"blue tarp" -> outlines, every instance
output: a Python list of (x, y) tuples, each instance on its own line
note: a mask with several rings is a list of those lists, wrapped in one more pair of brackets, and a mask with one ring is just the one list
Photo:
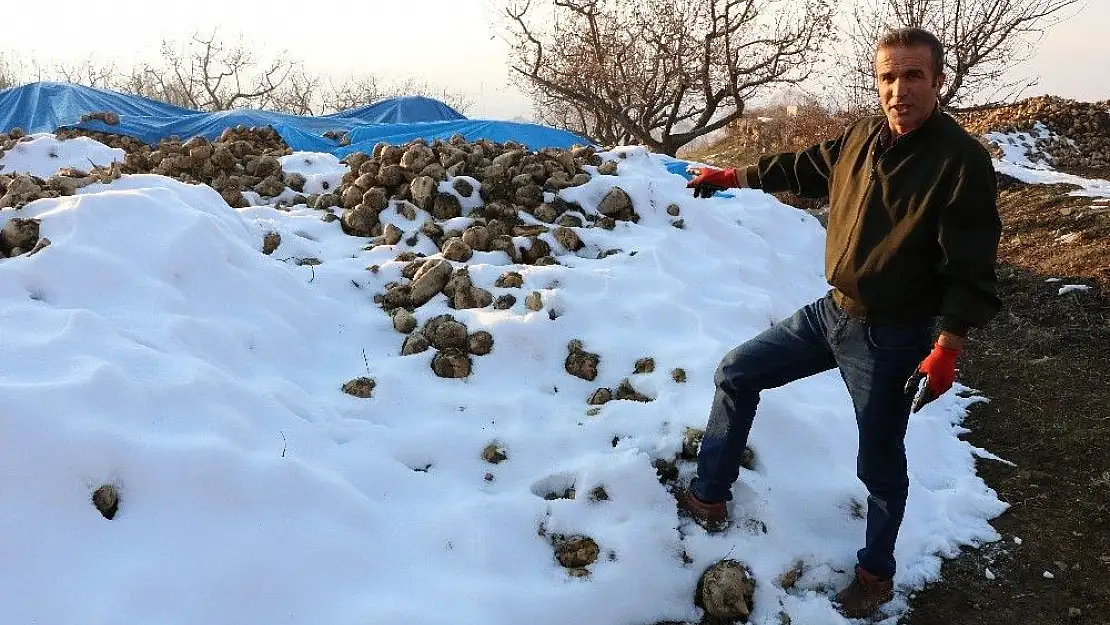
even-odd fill
[[(702, 165), (662, 155), (656, 155), (663, 163), (669, 173), (679, 175), (683, 177), (688, 181), (693, 179), (694, 175), (687, 170), (691, 167), (698, 167)], [(714, 197), (732, 198), (736, 196), (732, 192), (726, 191), (719, 191), (714, 194)]]
[(335, 119), (355, 119), (364, 124), (383, 124), (412, 123), (449, 120), (462, 120), (467, 118), (446, 104), (437, 100), (420, 96), (408, 96), (394, 98), (336, 113), (325, 117)]
[[(263, 110), (241, 109), (209, 113), (176, 106), (137, 96), (63, 83), (39, 82), (0, 91), (0, 133), (18, 127), (29, 133), (52, 132), (63, 127), (74, 127), (131, 136), (152, 145), (169, 136), (184, 138), (200, 136), (215, 140), (226, 128), (237, 126), (272, 126), (293, 150), (331, 153), (339, 157), (355, 151), (370, 152), (376, 142), (404, 143), (417, 138), (436, 139), (461, 134), (470, 140), (485, 139), (501, 142), (514, 140), (536, 150), (549, 147), (566, 148), (574, 144), (589, 145), (587, 140), (566, 131), (535, 124), (468, 119), (439, 100), (417, 96), (395, 98), (326, 116), (300, 116)], [(119, 115), (120, 123), (113, 126), (98, 120), (81, 123), (82, 115), (110, 111)], [(323, 136), (328, 131), (348, 132), (352, 145), (344, 146)]]

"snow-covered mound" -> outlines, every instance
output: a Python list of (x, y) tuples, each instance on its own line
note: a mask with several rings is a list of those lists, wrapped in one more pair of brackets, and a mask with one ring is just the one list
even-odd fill
[(1096, 169), (1106, 168), (1110, 162), (1110, 102), (1083, 103), (1050, 96), (1028, 98), (1013, 104), (975, 112), (957, 113), (957, 117), (969, 132), (982, 136), (993, 152), (996, 171), (1030, 184), (1072, 184), (1083, 188), (1072, 194), (1097, 197), (1110, 196), (1110, 181), (1086, 178), (1057, 171), (1075, 168)]
[[(701, 572), (725, 556), (746, 563), (756, 579), (752, 623), (844, 623), (829, 603), (829, 592), (847, 582), (865, 526), (857, 511), (867, 495), (855, 476), (856, 425), (848, 396), (835, 371), (766, 393), (751, 438), (756, 463), (737, 483), (733, 528), (713, 536), (679, 518), (653, 463), (676, 458), (687, 428), (705, 426), (716, 364), (727, 350), (822, 294), (822, 230), (815, 219), (754, 190), (698, 201), (655, 158), (638, 149), (606, 156), (618, 163), (617, 176), (600, 175), (559, 195), (591, 215), (618, 184), (632, 201), (640, 221), (617, 221), (614, 228), (573, 227), (584, 247), (575, 252), (551, 239), (556, 265), (515, 264), (506, 252), (478, 252), (466, 263), (474, 286), (509, 304), (456, 310), (442, 292), (414, 311), (418, 325), (444, 313), (494, 340), (466, 377), (447, 380), (432, 371), (436, 349), (400, 356), (403, 336), (379, 304), (389, 285), (406, 282), (400, 251), (441, 252), (417, 234), (434, 217), (424, 210), (381, 213), (403, 236), (394, 244), (344, 234), (340, 223), (302, 205), (283, 210), (263, 205), (234, 210), (213, 189), (152, 175), (134, 175), (0, 213), (0, 224), (33, 217), (51, 244), (37, 253), (0, 260), (0, 486), (3, 553), (13, 573), (0, 588), (5, 623), (461, 624), (650, 623), (698, 619), (691, 597)], [(912, 489), (898, 549), (900, 595), (938, 576), (941, 556), (953, 556), (960, 545), (998, 539), (987, 521), (1005, 508), (974, 471), (975, 448), (957, 438), (966, 407), (975, 401), (952, 392), (913, 417), (907, 437)], [(588, 536), (598, 548), (568, 572), (556, 556), (557, 536)], [(568, 344), (600, 356), (592, 382), (567, 373)], [(293, 154), (309, 181), (335, 180), (336, 165), (317, 155)], [(105, 483), (119, 491), (119, 512), (109, 521), (91, 503), (92, 492)], [(588, 404), (600, 386), (616, 390), (624, 382), (641, 400)], [(369, 398), (343, 392), (345, 382), (373, 379)], [(801, 575), (786, 590), (775, 580), (801, 563)], [(521, 286), (497, 286), (507, 271), (521, 274)], [(472, 222), (464, 213), (444, 226), (461, 230)]]
[(1037, 122), (1029, 132), (989, 132), (984, 135), (987, 141), (997, 146), (997, 150), (1000, 160), (1029, 169), (1042, 170), (1051, 170), (1056, 157), (1044, 148), (1045, 144), (1064, 142), (1074, 145), (1073, 141), (1061, 137), (1049, 129), (1042, 122)]
[(1029, 184), (1071, 184), (1082, 188), (1072, 192), (1073, 195), (1100, 197), (1110, 197), (1110, 181), (1083, 177), (1058, 171), (1055, 167), (1059, 158), (1053, 154), (1051, 150), (1045, 149), (1045, 145), (1076, 144), (1073, 140), (1056, 134), (1042, 123), (1038, 122), (1027, 132), (990, 132), (983, 136), (996, 147), (995, 170)]
[(127, 153), (122, 149), (109, 147), (87, 137), (78, 137), (67, 140), (59, 140), (53, 135), (46, 132), (28, 136), (29, 140), (15, 143), (9, 151), (0, 151), (0, 173), (22, 172), (45, 179), (66, 168), (72, 168), (86, 171), (93, 167), (110, 165), (114, 162), (123, 162)]
[(1083, 102), (1047, 95), (1030, 98), (1009, 104), (980, 110), (956, 112), (956, 116), (969, 131), (976, 135), (987, 135), (992, 133), (1033, 135), (1038, 151), (1049, 154), (1057, 167), (1070, 168), (1097, 169), (1110, 167), (1110, 101), (1096, 102)]
[(342, 164), (334, 155), (322, 153), (296, 153), (278, 158), (285, 174), (299, 174), (305, 177), (305, 181), (302, 192), (309, 195), (326, 193), (339, 188), (343, 174), (347, 172), (347, 166)]

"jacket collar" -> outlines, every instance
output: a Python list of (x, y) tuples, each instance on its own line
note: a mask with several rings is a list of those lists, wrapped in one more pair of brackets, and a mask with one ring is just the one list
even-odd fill
[(901, 141), (917, 135), (930, 133), (933, 128), (939, 124), (943, 115), (938, 102), (934, 107), (933, 111), (919, 127), (902, 135), (895, 140), (893, 139), (893, 132), (884, 116), (884, 120), (881, 126), (878, 138), (879, 142), (879, 146), (882, 151), (888, 149), (896, 142)]

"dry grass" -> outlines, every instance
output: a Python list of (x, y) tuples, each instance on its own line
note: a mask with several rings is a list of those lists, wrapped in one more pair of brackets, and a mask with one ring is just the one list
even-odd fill
[(855, 117), (845, 113), (831, 113), (819, 105), (811, 102), (794, 107), (778, 106), (754, 110), (749, 114), (729, 126), (727, 135), (717, 143), (685, 152), (682, 156), (695, 160), (700, 160), (714, 165), (743, 166), (753, 164), (760, 156), (783, 152), (795, 152), (820, 142), (836, 137)]
[[(742, 167), (754, 164), (762, 156), (785, 152), (796, 152), (813, 145), (836, 137), (856, 118), (846, 113), (832, 113), (812, 101), (795, 107), (778, 106), (754, 110), (748, 115), (729, 126), (726, 136), (712, 145), (690, 149), (681, 153), (683, 158), (721, 167)], [(789, 193), (776, 194), (779, 200), (802, 209), (815, 210), (823, 207), (824, 201), (798, 197)]]

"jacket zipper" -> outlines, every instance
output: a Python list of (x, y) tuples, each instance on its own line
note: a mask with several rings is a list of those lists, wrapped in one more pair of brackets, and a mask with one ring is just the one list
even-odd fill
[[(871, 147), (871, 165), (869, 169), (868, 182), (861, 200), (857, 213), (856, 219), (850, 232), (841, 254), (832, 272), (830, 278), (834, 278), (840, 270), (845, 259), (852, 247), (853, 240), (852, 238), (858, 231), (862, 217), (868, 205), (874, 183), (877, 176), (877, 170), (878, 162), (881, 156), (876, 155), (877, 149), (877, 142)], [(889, 148), (883, 152), (889, 151)]]

